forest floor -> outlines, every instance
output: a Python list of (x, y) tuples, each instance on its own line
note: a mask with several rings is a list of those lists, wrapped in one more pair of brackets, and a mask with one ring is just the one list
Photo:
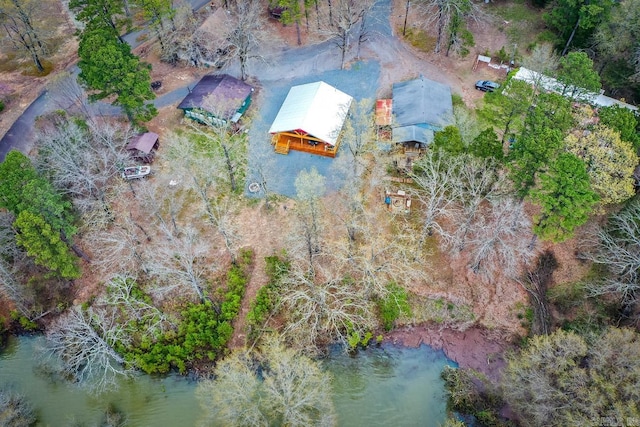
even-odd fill
[[(503, 365), (502, 354), (514, 336), (524, 332), (513, 307), (526, 300), (526, 294), (513, 283), (503, 282), (485, 286), (473, 278), (460, 263), (443, 258), (430, 283), (417, 284), (413, 291), (419, 294), (433, 293), (435, 284), (438, 294), (449, 299), (469, 304), (483, 327), (457, 331), (431, 326), (405, 327), (386, 336), (389, 341), (410, 346), (428, 344), (444, 350), (447, 356), (462, 365), (480, 370), (494, 379)], [(378, 97), (389, 97), (393, 83), (420, 75), (449, 84), (471, 110), (481, 102), (483, 93), (474, 89), (475, 81), (486, 79), (498, 80), (504, 77), (505, 71), (482, 66), (474, 70), (477, 54), (497, 51), (509, 43), (504, 27), (510, 24), (503, 21), (499, 26), (484, 21), (470, 25), (475, 39), (475, 46), (465, 58), (425, 52), (405, 42), (392, 52), (381, 52), (375, 42), (375, 37), (363, 47), (362, 57), (380, 60), (381, 70), (378, 85)], [(238, 225), (244, 232), (240, 247), (252, 247), (257, 263), (247, 288), (231, 344), (235, 348), (245, 344), (245, 317), (258, 289), (266, 283), (267, 279), (262, 260), (284, 247), (284, 230), (288, 230), (292, 213), (293, 201), (287, 199), (275, 203), (271, 211), (265, 211), (264, 202), (248, 204), (238, 215)], [(0, 116), (0, 135), (4, 134), (19, 115), (41, 92), (47, 83), (76, 60), (74, 52), (76, 46), (69, 31), (69, 41), (55, 58), (55, 71), (45, 78), (36, 78), (18, 73), (0, 72), (0, 98), (7, 100), (5, 110)], [(200, 77), (212, 70), (172, 66), (159, 61), (157, 54), (146, 43), (134, 51), (152, 66), (152, 80), (162, 80), (158, 96), (197, 82)], [(542, 245), (541, 249), (552, 249), (560, 265), (554, 274), (554, 284), (574, 280), (584, 274), (586, 268), (576, 260), (575, 239), (560, 245)], [(174, 105), (161, 108), (158, 116), (148, 123), (148, 128), (162, 135), (181, 124), (182, 114)], [(282, 49), (298, 47), (295, 26), (285, 26), (266, 16), (268, 20), (269, 31), (273, 34), (272, 45), (280, 44)], [(405, 18), (405, 0), (394, 0), (390, 19), (392, 33), (401, 36)], [(407, 18), (407, 28), (414, 32), (423, 16), (412, 10)], [(302, 45), (308, 46), (321, 41), (302, 30)]]

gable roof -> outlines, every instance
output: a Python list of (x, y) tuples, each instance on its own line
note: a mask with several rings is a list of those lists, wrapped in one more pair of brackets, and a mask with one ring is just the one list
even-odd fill
[(343, 125), (353, 98), (349, 95), (323, 82), (318, 82), (295, 86), (291, 88), (276, 117), (269, 131), (272, 134), (282, 132), (301, 130), (331, 145), (335, 145)]
[(229, 119), (241, 108), (244, 102), (254, 89), (251, 86), (227, 74), (220, 75), (205, 75), (176, 108), (185, 109), (199, 108), (210, 112), (223, 119)]
[(133, 150), (135, 149), (143, 152), (149, 154), (158, 140), (159, 136), (158, 134), (151, 132), (146, 133), (142, 134), (135, 137), (127, 144), (126, 149), (129, 150)]
[(393, 84), (393, 110), (394, 122), (396, 126), (427, 125), (435, 130), (439, 130), (453, 123), (453, 108), (450, 87), (446, 85), (430, 80), (421, 76), (417, 79)]

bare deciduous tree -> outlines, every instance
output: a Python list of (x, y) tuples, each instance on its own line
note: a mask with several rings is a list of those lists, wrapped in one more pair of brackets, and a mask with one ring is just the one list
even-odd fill
[(293, 345), (309, 351), (316, 351), (319, 344), (335, 342), (346, 343), (349, 334), (355, 333), (361, 336), (375, 327), (375, 317), (372, 304), (365, 296), (364, 288), (351, 279), (347, 279), (334, 273), (331, 268), (316, 266), (313, 275), (295, 263), (291, 270), (283, 279), (283, 290), (281, 296), (281, 313), (285, 314), (288, 321), (282, 332), (284, 338)]
[(118, 274), (107, 281), (106, 292), (98, 298), (97, 303), (115, 310), (124, 318), (125, 322), (120, 322), (126, 325), (126, 320), (135, 320), (137, 325), (145, 325), (146, 331), (148, 333), (162, 332), (174, 324), (169, 317), (155, 306), (141, 298), (138, 291), (136, 291), (136, 279), (128, 274)]
[(320, 29), (320, 33), (329, 37), (338, 48), (341, 54), (340, 69), (344, 68), (346, 55), (349, 50), (351, 43), (353, 29), (358, 26), (359, 32), (357, 36), (358, 50), (360, 47), (360, 43), (365, 39), (366, 27), (366, 16), (370, 11), (375, 1), (369, 0), (333, 0), (330, 7), (326, 12), (332, 15), (321, 19), (325, 26)]
[(481, 159), (470, 155), (463, 155), (456, 158), (456, 164), (452, 165), (454, 176), (454, 189), (459, 208), (454, 213), (455, 230), (449, 237), (452, 246), (459, 251), (465, 248), (468, 230), (477, 218), (479, 211), (483, 202), (497, 199), (506, 192), (505, 176), (498, 171), (496, 162), (490, 158)]
[(45, 40), (44, 32), (42, 28), (42, 24), (46, 17), (43, 5), (39, 2), (32, 0), (3, 0), (0, 3), (0, 23), (10, 43), (15, 50), (26, 52), (31, 58), (40, 73), (45, 70), (42, 61), (48, 52)]
[(215, 265), (206, 261), (206, 256), (210, 249), (209, 245), (200, 237), (200, 233), (192, 228), (186, 228), (178, 235), (165, 236), (166, 240), (150, 254), (150, 260), (146, 266), (148, 273), (157, 280), (151, 292), (161, 297), (177, 290), (186, 290), (197, 297), (201, 301), (205, 301), (205, 291), (206, 277), (215, 269)]
[(475, 274), (481, 274), (490, 283), (499, 272), (503, 277), (515, 278), (521, 270), (523, 266), (527, 265), (535, 254), (535, 237), (532, 232), (530, 220), (524, 211), (522, 203), (509, 198), (502, 198), (488, 204), (487, 209), (475, 219), (467, 233), (467, 251), (472, 255), (469, 267)]
[(212, 113), (213, 117), (202, 117), (205, 127), (192, 121), (189, 122), (189, 126), (199, 135), (203, 137), (206, 141), (211, 154), (215, 155), (221, 158), (226, 172), (229, 185), (232, 192), (237, 191), (238, 178), (244, 175), (244, 168), (246, 165), (247, 135), (243, 132), (236, 130), (234, 124), (231, 119), (236, 112), (237, 105), (228, 105), (228, 101), (219, 99), (215, 96), (210, 96), (203, 100), (203, 108), (207, 111)]
[(133, 132), (129, 126), (98, 120), (88, 122), (88, 127), (82, 126), (72, 118), (53, 119), (50, 125), (42, 127), (37, 140), (38, 152), (36, 167), (46, 172), (55, 186), (71, 196), (77, 209), (85, 215), (93, 211), (104, 213), (111, 219), (113, 215), (110, 204), (110, 195), (111, 181), (120, 174), (122, 167), (129, 162), (129, 155), (124, 148)]
[(253, 426), (276, 425), (305, 426), (327, 426), (335, 424), (335, 415), (330, 392), (331, 377), (320, 368), (318, 363), (274, 341), (269, 341), (254, 352), (236, 351), (216, 365), (215, 380), (201, 381), (196, 393), (209, 420), (224, 425), (242, 425)]
[[(235, 225), (234, 218), (235, 204), (224, 185), (220, 185), (228, 176), (231, 167), (231, 177), (235, 172), (235, 163), (230, 166), (226, 156), (204, 150), (190, 139), (174, 136), (167, 156), (172, 159), (172, 167), (182, 183), (185, 187), (194, 191), (202, 203), (201, 208), (209, 222), (215, 229), (223, 240), (223, 244), (232, 261), (235, 262), (236, 254), (236, 246), (239, 239), (239, 230)], [(235, 148), (229, 147), (229, 161), (231, 161), (231, 154)], [(201, 128), (197, 131), (204, 133)]]
[(145, 247), (151, 237), (144, 236), (144, 232), (137, 227), (135, 221), (129, 216), (125, 216), (114, 224), (112, 224), (109, 228), (96, 230), (87, 234), (87, 240), (93, 241), (93, 255), (92, 264), (96, 266), (104, 272), (112, 272), (126, 271), (135, 272), (145, 268), (147, 259)]
[(252, 143), (248, 158), (248, 183), (257, 182), (259, 186), (260, 191), (265, 198), (266, 208), (270, 207), (269, 199), (272, 194), (271, 184), (276, 181), (281, 174), (275, 158), (273, 147), (265, 140)]
[(237, 2), (233, 8), (231, 8), (232, 13), (227, 15), (227, 19), (225, 25), (226, 42), (230, 45), (229, 59), (237, 59), (240, 65), (241, 79), (244, 81), (247, 77), (247, 69), (248, 61), (252, 59), (262, 59), (260, 52), (260, 47), (267, 35), (264, 29), (263, 6), (259, 0), (246, 0)]
[(325, 191), (325, 178), (316, 171), (313, 167), (310, 171), (302, 170), (296, 178), (295, 183), (297, 197), (296, 212), (297, 219), (292, 237), (293, 244), (296, 248), (292, 253), (304, 253), (310, 269), (313, 269), (313, 261), (315, 256), (321, 252), (321, 236), (323, 227), (322, 216), (323, 212), (321, 198)]
[(629, 312), (638, 302), (638, 294), (640, 290), (639, 278), (640, 268), (640, 224), (637, 220), (640, 216), (640, 202), (635, 199), (619, 212), (613, 215), (605, 227), (597, 229), (587, 241), (586, 247), (595, 248), (595, 250), (588, 251), (583, 254), (586, 258), (605, 267), (609, 273), (601, 282), (593, 283), (588, 286), (593, 295), (613, 294), (619, 296)]
[(456, 186), (457, 180), (456, 172), (461, 164), (455, 164), (458, 158), (453, 156), (446, 156), (441, 152), (437, 153), (430, 149), (414, 166), (412, 177), (417, 187), (416, 195), (420, 204), (419, 211), (422, 218), (421, 225), (421, 242), (435, 232), (446, 239), (447, 234), (441, 225), (442, 220), (451, 216), (456, 206), (457, 198)]
[(435, 24), (437, 32), (435, 49), (435, 53), (441, 52), (443, 44), (447, 46), (447, 54), (452, 44), (452, 36), (456, 35), (460, 22), (469, 19), (477, 20), (484, 19), (484, 13), (480, 6), (468, 0), (423, 0), (421, 3), (427, 8), (426, 19), (422, 25), (429, 26)]
[(59, 363), (59, 369), (64, 373), (65, 377), (73, 379), (77, 384), (97, 394), (113, 388), (117, 385), (117, 380), (128, 376), (132, 373), (126, 366), (123, 358), (113, 349), (119, 344), (126, 343), (127, 336), (124, 330), (115, 320), (115, 316), (102, 309), (89, 309), (85, 311), (78, 307), (74, 307), (54, 322), (46, 332), (46, 354)]

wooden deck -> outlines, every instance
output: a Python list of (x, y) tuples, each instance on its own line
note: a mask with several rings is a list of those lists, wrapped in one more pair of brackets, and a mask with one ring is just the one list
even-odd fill
[(280, 133), (272, 136), (272, 143), (274, 146), (275, 152), (281, 154), (288, 154), (290, 149), (328, 157), (334, 158), (338, 148), (325, 143), (311, 140), (290, 134)]

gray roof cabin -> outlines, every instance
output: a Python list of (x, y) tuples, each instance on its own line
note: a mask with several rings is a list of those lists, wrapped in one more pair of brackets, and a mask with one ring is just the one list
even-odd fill
[(398, 143), (414, 143), (422, 145), (429, 145), (433, 140), (434, 132), (441, 130), (445, 127), (454, 123), (451, 91), (449, 86), (430, 80), (421, 76), (417, 79), (393, 84), (392, 107), (393, 120), (392, 141)]

